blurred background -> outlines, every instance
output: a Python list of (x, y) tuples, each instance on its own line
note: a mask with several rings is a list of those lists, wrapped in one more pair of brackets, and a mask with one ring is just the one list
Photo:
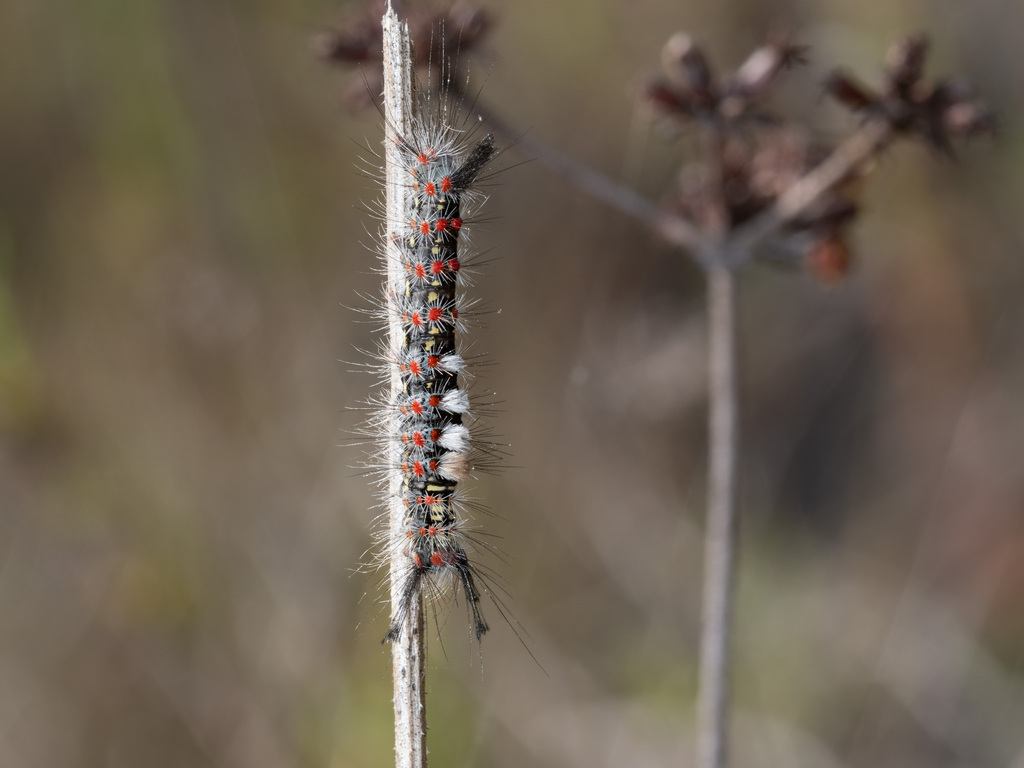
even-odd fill
[[(380, 289), (372, 246), (378, 225), (365, 209), (378, 190), (356, 167), (383, 134), (376, 111), (352, 112), (343, 98), (360, 76), (318, 61), (308, 42), (358, 5), (330, 0), (5, 0), (0, 22), (0, 766), (60, 768), (339, 768), (386, 765), (392, 760), (390, 667), (375, 575), (355, 573), (370, 543), (374, 500), (351, 435), (374, 377), (359, 372), (375, 326), (355, 310)], [(788, 25), (812, 51), (773, 100), (776, 111), (808, 120), (823, 139), (840, 139), (857, 123), (821, 97), (820, 80), (838, 63), (876, 83), (889, 41), (909, 31), (931, 34), (930, 73), (966, 75), (998, 114), (1001, 131), (944, 161), (917, 144), (899, 145), (879, 162), (864, 191), (851, 276), (829, 289), (801, 271), (756, 266), (742, 277), (742, 559), (738, 598), (733, 766), (1024, 766), (1024, 130), (1024, 5), (1006, 0), (797, 1), (522, 0), (488, 5), (498, 24), (470, 66), (486, 103), (518, 126), (655, 200), (667, 193), (693, 142), (668, 136), (634, 107), (634, 87), (658, 68), (661, 45), (678, 29), (696, 34), (722, 70), (737, 65), (774, 25)], [(507, 470), (472, 484), (497, 517), (480, 521), (510, 557), (486, 561), (510, 586), (514, 627), (484, 604), (493, 629), (478, 652), (457, 607), (430, 647), (430, 756), (436, 766), (654, 766), (690, 764), (700, 595), (706, 430), (704, 280), (689, 260), (512, 149), (473, 239), (487, 259), (471, 292), (494, 311), (472, 334), (472, 351), (490, 356), (476, 383), (501, 401), (487, 426), (512, 446)]]

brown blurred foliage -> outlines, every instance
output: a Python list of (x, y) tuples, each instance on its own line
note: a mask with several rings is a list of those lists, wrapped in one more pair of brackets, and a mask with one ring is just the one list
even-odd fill
[[(0, 766), (62, 767), (377, 766), (391, 759), (390, 680), (374, 576), (353, 573), (369, 544), (372, 497), (348, 438), (371, 380), (356, 371), (374, 330), (348, 307), (379, 290), (368, 202), (378, 189), (353, 169), (381, 137), (374, 113), (354, 119), (338, 103), (346, 84), (309, 52), (308, 39), (335, 19), (334, 3), (11, 0), (0, 7)], [(722, 66), (736, 66), (776, 23), (795, 30), (810, 59), (773, 98), (829, 144), (858, 123), (818, 97), (827, 72), (839, 65), (859, 82), (876, 83), (889, 40), (910, 29), (930, 35), (929, 72), (965, 74), (1000, 117), (999, 137), (941, 162), (921, 147), (896, 147), (863, 183), (852, 274), (831, 291), (802, 274), (760, 265), (743, 275), (743, 545), (737, 648), (736, 765), (1019, 766), (1024, 760), (1024, 429), (1022, 93), (1024, 9), (999, 3), (583, 2), (487, 5), (497, 25), (468, 70), (486, 99), (531, 132), (656, 199), (694, 149), (686, 137), (666, 143), (629, 100), (673, 30), (694, 32)], [(475, 484), (510, 564), (491, 563), (515, 593), (514, 610), (549, 677), (540, 672), (507, 627), (495, 626), (478, 657), (457, 610), (431, 648), (431, 756), (438, 765), (667, 765), (688, 757), (696, 654), (704, 468), (704, 335), (701, 273), (633, 224), (528, 163), (499, 176), (474, 244), (493, 253), (472, 290), (498, 313), (473, 332), (474, 350), (491, 355), (479, 384), (501, 400), (489, 425), (513, 445), (509, 471)]]

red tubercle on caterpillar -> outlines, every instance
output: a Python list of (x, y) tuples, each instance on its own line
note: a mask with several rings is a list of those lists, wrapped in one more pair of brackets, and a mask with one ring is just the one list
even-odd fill
[(411, 558), (413, 562), (418, 569), (424, 569), (431, 566), (438, 567), (452, 566), (456, 564), (458, 560), (458, 554), (451, 550), (446, 549), (433, 552), (430, 557), (430, 566), (424, 565), (422, 558), (418, 552), (413, 552)]
[(438, 408), (441, 404), (441, 396), (437, 395), (431, 395), (424, 401), (416, 399), (411, 400), (407, 405), (400, 406), (400, 410), (403, 415), (410, 416), (422, 416), (428, 407), (433, 408)]
[(432, 369), (437, 368), (440, 363), (440, 358), (436, 355), (429, 355), (427, 358), (427, 367)]
[(444, 274), (447, 271), (454, 273), (458, 272), (461, 267), (460, 262), (456, 259), (447, 260), (439, 259), (433, 259), (429, 263), (419, 262), (410, 263), (404, 265), (406, 272), (413, 274), (417, 278), (423, 280), (428, 280), (436, 276)]
[[(402, 443), (406, 445), (413, 445), (419, 448), (423, 448), (427, 445), (428, 439), (423, 433), (417, 430), (410, 433), (402, 433), (400, 437)], [(441, 430), (435, 428), (430, 431), (429, 436), (429, 442), (437, 443), (441, 437)], [(428, 502), (424, 502), (417, 498), (417, 503), (435, 503), (432, 501)]]
[(439, 218), (435, 224), (435, 230), (442, 232), (448, 227), (449, 223), (447, 219)]
[(425, 186), (424, 190), (427, 195), (431, 197), (436, 196), (436, 185), (432, 182), (428, 182)]
[(447, 193), (452, 189), (452, 184), (451, 180), (449, 176), (444, 176), (441, 181), (441, 191)]
[[(430, 307), (427, 316), (428, 322), (436, 323), (442, 320), (444, 316), (444, 310), (439, 307)], [(457, 315), (457, 310), (452, 310), (453, 315)]]
[(453, 273), (459, 272), (461, 268), (461, 263), (457, 258), (447, 260), (439, 259), (430, 260), (429, 266), (421, 262), (417, 262), (405, 265), (406, 271), (414, 274), (417, 278), (426, 280), (433, 276), (441, 275), (446, 271)]
[(449, 566), (455, 565), (457, 561), (457, 555), (453, 550), (436, 550), (431, 556), (431, 564), (436, 567)]
[[(401, 470), (404, 475), (413, 475), (420, 478), (424, 477), (427, 472), (427, 467), (425, 467), (422, 461), (417, 460), (411, 463), (407, 462), (402, 462), (401, 466)], [(431, 460), (430, 464), (436, 464), (436, 460)], [(430, 466), (430, 471), (434, 471), (434, 467)]]
[(420, 232), (425, 235), (430, 233), (431, 229), (429, 221), (424, 220), (419, 226)]
[(450, 224), (453, 229), (457, 231), (461, 229), (463, 223), (461, 219), (457, 217), (450, 220)]

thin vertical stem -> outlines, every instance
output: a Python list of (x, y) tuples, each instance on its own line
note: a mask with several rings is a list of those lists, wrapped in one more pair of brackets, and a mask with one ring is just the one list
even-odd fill
[(706, 534), (704, 589), (698, 699), (697, 768), (723, 768), (726, 764), (729, 685), (729, 658), (738, 521), (736, 511), (738, 448), (737, 303), (737, 274), (720, 264), (708, 271), (708, 281), (710, 402), (709, 415), (709, 492)]
[[(410, 38), (407, 24), (400, 24), (390, 2), (382, 22), (384, 35), (383, 50), (384, 85), (386, 212), (387, 297), (401, 295), (404, 275), (393, 228), (406, 220), (410, 188), (402, 174), (399, 153), (399, 139), (412, 133), (415, 108), (414, 78)], [(396, 768), (426, 768), (425, 645), (423, 598), (414, 599), (405, 614), (400, 636), (392, 641), (395, 726), (395, 748)], [(392, 452), (389, 463), (394, 469), (389, 479), (390, 594), (393, 618), (401, 614), (402, 593), (409, 569), (408, 558), (394, 542), (401, 541), (405, 512), (401, 502), (403, 477), (400, 469), (400, 441), (396, 439), (386, 441)], [(403, 344), (403, 331), (398, 314), (391, 312), (388, 341), (391, 359), (397, 360)], [(396, 364), (392, 369), (390, 386), (392, 403), (397, 400), (402, 388), (400, 373)], [(397, 411), (393, 411), (394, 431), (398, 432)]]

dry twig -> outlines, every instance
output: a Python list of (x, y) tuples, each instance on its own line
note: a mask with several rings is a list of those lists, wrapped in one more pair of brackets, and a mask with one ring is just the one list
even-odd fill
[[(391, 228), (403, 219), (411, 189), (400, 174), (399, 139), (412, 133), (415, 106), (414, 79), (411, 44), (407, 25), (400, 23), (389, 2), (383, 21), (384, 42), (383, 49), (385, 140), (386, 221), (388, 229), (385, 238), (387, 253), (389, 295), (398, 295), (403, 289), (404, 275)], [(413, 601), (405, 615), (401, 633), (391, 644), (393, 666), (396, 768), (426, 768), (425, 645), (423, 598), (419, 597)], [(393, 452), (388, 488), (390, 541), (396, 541), (402, 533), (405, 513), (401, 504), (403, 476), (401, 471), (400, 442), (392, 439), (389, 443)], [(408, 563), (400, 548), (391, 546), (390, 551), (390, 593), (393, 618), (401, 613), (402, 594)], [(403, 331), (399, 317), (391, 312), (388, 341), (390, 351), (396, 360), (402, 348)], [(393, 401), (402, 390), (400, 373), (397, 366), (391, 366), (391, 392)], [(397, 413), (389, 417), (397, 421)]]

